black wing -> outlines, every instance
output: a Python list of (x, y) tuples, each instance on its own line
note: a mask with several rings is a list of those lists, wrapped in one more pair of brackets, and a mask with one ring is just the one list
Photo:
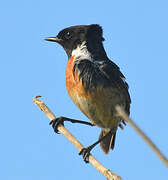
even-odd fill
[(125, 109), (128, 115), (129, 115), (130, 111), (130, 106), (131, 100), (128, 90), (129, 87), (125, 80), (125, 78), (123, 74), (121, 72), (119, 68), (116, 64), (109, 60), (102, 62), (102, 65), (99, 66), (100, 71), (105, 75), (108, 80), (109, 78), (109, 82), (110, 80), (113, 87), (114, 86), (118, 88), (124, 95), (126, 99), (126, 105)]

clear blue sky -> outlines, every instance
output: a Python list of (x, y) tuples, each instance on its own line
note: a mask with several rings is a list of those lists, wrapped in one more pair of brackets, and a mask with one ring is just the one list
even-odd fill
[[(97, 23), (103, 26), (105, 40), (104, 45), (110, 59), (117, 63), (126, 77), (130, 87), (130, 92), (132, 100), (131, 109), (131, 117), (152, 139), (166, 155), (168, 157), (168, 119), (167, 114), (168, 108), (167, 104), (168, 100), (168, 85), (167, 81), (168, 73), (167, 69), (168, 65), (168, 1), (164, 0), (139, 0), (116, 1), (112, 0), (106, 1), (90, 1), (92, 0), (78, 1), (73, 0), (69, 1), (62, 0), (58, 1), (51, 0), (45, 1), (23, 1), (19, 0), (13, 1), (6, 0), (0, 2), (0, 19), (1, 25), (0, 32), (1, 40), (0, 47), (1, 51), (0, 56), (0, 76), (1, 81), (0, 96), (1, 115), (0, 138), (1, 145), (0, 152), (0, 179), (7, 180), (35, 180), (78, 179), (82, 180), (89, 179), (94, 179), (101, 180), (105, 178), (90, 165), (84, 163), (73, 145), (69, 142), (61, 135), (56, 135), (48, 124), (49, 122), (45, 116), (32, 102), (32, 97), (36, 95), (42, 95), (45, 101), (57, 116), (64, 116), (84, 120), (88, 120), (75, 106), (69, 98), (65, 88), (65, 69), (67, 61), (66, 55), (63, 49), (56, 44), (47, 42), (43, 40), (46, 37), (56, 35), (61, 29), (72, 25)], [(93, 151), (94, 156), (108, 168), (118, 174), (126, 180), (135, 180), (149, 179), (156, 180), (160, 179), (164, 180), (168, 180), (168, 170), (128, 124), (124, 131), (118, 130), (117, 134), (115, 150), (111, 151), (109, 155), (104, 155), (98, 145)], [(92, 128), (81, 125), (77, 125), (66, 123), (66, 127), (86, 146), (98, 139), (100, 129), (95, 127)]]

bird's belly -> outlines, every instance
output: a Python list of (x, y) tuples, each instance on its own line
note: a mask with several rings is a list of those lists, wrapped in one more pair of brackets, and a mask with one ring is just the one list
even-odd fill
[(71, 98), (78, 108), (90, 119), (92, 123), (102, 128), (108, 128), (110, 129), (118, 126), (119, 122), (119, 118), (117, 116), (115, 111), (115, 107), (116, 103), (114, 103), (115, 99), (114, 100), (110, 97), (104, 96), (104, 93), (97, 95), (96, 91), (93, 93), (88, 93), (87, 95), (83, 96), (79, 95), (75, 90), (69, 94)]

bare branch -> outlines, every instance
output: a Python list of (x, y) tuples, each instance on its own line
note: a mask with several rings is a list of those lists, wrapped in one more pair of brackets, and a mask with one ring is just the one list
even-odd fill
[[(121, 177), (111, 171), (103, 166), (102, 164), (95, 159), (93, 155), (90, 155), (89, 158), (89, 162), (101, 173), (109, 180), (121, 180)], [(83, 150), (83, 146), (67, 129), (62, 125), (61, 124), (58, 128), (59, 132), (65, 136), (80, 152), (82, 148)], [(40, 108), (45, 114), (49, 119), (50, 121), (55, 119), (56, 117), (51, 111), (45, 104), (43, 101), (38, 99), (38, 98), (42, 96), (37, 96), (33, 98), (33, 102), (38, 106), (40, 107)]]
[(126, 121), (130, 124), (130, 125), (143, 139), (155, 153), (159, 158), (165, 165), (167, 168), (168, 166), (168, 160), (164, 155), (159, 149), (149, 138), (136, 124), (132, 121), (121, 107), (117, 105), (116, 108), (117, 111), (119, 115), (120, 116)]

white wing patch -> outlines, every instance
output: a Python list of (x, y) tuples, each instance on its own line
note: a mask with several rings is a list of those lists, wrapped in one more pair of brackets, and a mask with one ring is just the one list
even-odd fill
[(126, 82), (126, 78), (120, 76), (120, 77), (124, 83)]

